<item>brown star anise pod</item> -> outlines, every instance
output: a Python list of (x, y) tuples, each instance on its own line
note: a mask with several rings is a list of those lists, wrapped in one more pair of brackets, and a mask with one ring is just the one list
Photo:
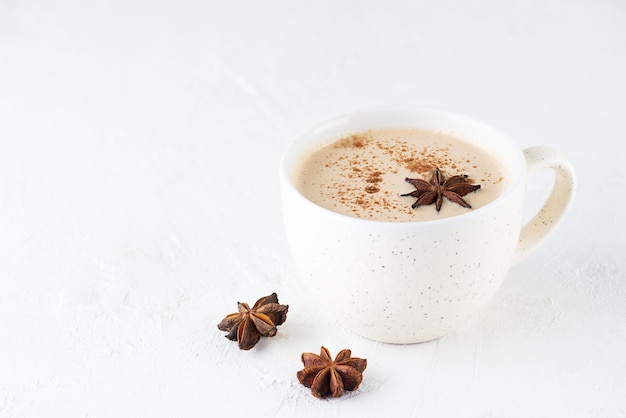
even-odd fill
[(288, 305), (282, 305), (278, 303), (278, 298), (276, 293), (272, 293), (271, 295), (263, 297), (256, 301), (251, 309), (247, 303), (238, 302), (238, 312), (227, 315), (218, 325), (219, 330), (228, 331), (227, 338), (233, 341), (238, 341), (239, 349), (248, 350), (255, 346), (261, 336), (273, 337), (277, 332), (277, 326), (283, 324), (286, 320)]
[(300, 383), (306, 387), (310, 387), (314, 396), (318, 398), (323, 398), (328, 395), (335, 397), (343, 396), (344, 390), (352, 391), (357, 389), (362, 380), (362, 374), (367, 365), (367, 360), (365, 359), (351, 357), (351, 351), (348, 349), (341, 350), (333, 362), (328, 348), (322, 346), (320, 352), (319, 356), (312, 353), (303, 353), (301, 358), (304, 365), (304, 369), (297, 372), (297, 377)]
[(440, 211), (444, 197), (466, 208), (472, 208), (462, 197), (481, 188), (481, 185), (473, 185), (468, 182), (468, 175), (456, 175), (451, 177), (446, 180), (439, 168), (436, 168), (431, 177), (430, 182), (420, 179), (416, 179), (406, 178), (405, 180), (414, 186), (417, 190), (400, 196), (410, 196), (418, 198), (411, 206), (414, 209), (420, 206), (435, 203), (436, 210)]

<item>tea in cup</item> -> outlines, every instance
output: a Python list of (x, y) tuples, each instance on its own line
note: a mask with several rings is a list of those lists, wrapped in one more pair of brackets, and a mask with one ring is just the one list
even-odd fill
[[(323, 310), (334, 316), (347, 328), (367, 338), (388, 343), (418, 343), (442, 337), (487, 305), (504, 280), (510, 267), (533, 251), (555, 228), (571, 204), (575, 191), (575, 175), (568, 160), (549, 147), (534, 147), (522, 150), (508, 137), (494, 128), (465, 116), (435, 109), (411, 107), (383, 107), (357, 111), (313, 128), (293, 141), (283, 155), (280, 172), (283, 218), (293, 259), (302, 281)], [(529, 222), (522, 225), (526, 181), (539, 169), (554, 169), (556, 181), (545, 204)]]

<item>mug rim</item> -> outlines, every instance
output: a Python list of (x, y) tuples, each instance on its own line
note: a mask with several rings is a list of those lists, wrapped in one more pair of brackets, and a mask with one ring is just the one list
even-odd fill
[[(375, 227), (390, 228), (424, 228), (443, 227), (459, 222), (468, 222), (487, 215), (508, 202), (523, 184), (526, 176), (526, 167), (524, 155), (520, 147), (507, 135), (493, 126), (466, 115), (434, 107), (403, 105), (380, 106), (361, 108), (326, 120), (311, 127), (293, 138), (283, 152), (280, 161), (280, 171), (281, 193), (288, 192), (295, 195), (298, 200), (307, 207), (327, 217), (345, 222), (365, 225), (369, 228)], [(395, 221), (360, 218), (335, 212), (317, 204), (308, 199), (298, 190), (293, 182), (292, 171), (297, 158), (305, 152), (309, 151), (316, 146), (332, 142), (330, 134), (324, 139), (314, 141), (310, 139), (314, 134), (340, 122), (359, 115), (395, 112), (430, 113), (452, 118), (463, 123), (484, 129), (498, 136), (500, 140), (506, 141), (507, 145), (517, 149), (516, 163), (518, 167), (508, 167), (513, 174), (517, 173), (508, 186), (497, 198), (485, 205), (462, 214), (440, 219), (413, 221)], [(295, 148), (307, 140), (312, 144), (306, 149), (296, 153)]]

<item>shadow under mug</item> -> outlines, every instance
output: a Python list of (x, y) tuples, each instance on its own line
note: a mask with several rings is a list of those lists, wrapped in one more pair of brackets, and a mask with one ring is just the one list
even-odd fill
[[(531, 253), (555, 228), (571, 205), (575, 192), (576, 178), (570, 163), (556, 151), (547, 147), (534, 147), (522, 150), (504, 134), (485, 124), (465, 116), (435, 109), (412, 107), (381, 107), (356, 111), (313, 128), (296, 138), (283, 154), (280, 170), (281, 195), (284, 224), (294, 263), (305, 286), (315, 298), (321, 309), (334, 317), (347, 328), (367, 338), (387, 343), (419, 343), (444, 336), (487, 304), (501, 285), (511, 266)], [(418, 128), (446, 132), (479, 146), (496, 156), (506, 167), (512, 181), (500, 196), (488, 204), (461, 215), (438, 220), (414, 222), (389, 222), (366, 220), (339, 214), (312, 203), (298, 192), (292, 181), (295, 163), (309, 152), (346, 134), (377, 128)], [(555, 183), (544, 205), (527, 224), (521, 225), (526, 181), (541, 168), (555, 171)]]

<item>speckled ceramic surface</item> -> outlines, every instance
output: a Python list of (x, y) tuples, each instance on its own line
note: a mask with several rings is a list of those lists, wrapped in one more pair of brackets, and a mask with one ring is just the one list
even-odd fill
[[(575, 188), (574, 173), (568, 161), (550, 148), (536, 147), (523, 151), (503, 134), (481, 123), (466, 117), (432, 109), (401, 107), (385, 107), (359, 111), (331, 121), (302, 135), (284, 153), (281, 170), (281, 180), (284, 220), (291, 251), (302, 280), (324, 310), (339, 319), (346, 327), (367, 338), (390, 343), (418, 343), (441, 337), (487, 304), (504, 280), (511, 265), (525, 257), (553, 230), (571, 203)], [(298, 193), (291, 182), (294, 162), (303, 152), (337, 134), (366, 128), (413, 127), (448, 131), (489, 150), (507, 166), (512, 179), (510, 187), (497, 199), (486, 206), (452, 218), (424, 222), (396, 223), (364, 220), (337, 214), (313, 204)], [(557, 181), (545, 205), (526, 226), (521, 226), (526, 180), (537, 171), (544, 168), (555, 169)]]

